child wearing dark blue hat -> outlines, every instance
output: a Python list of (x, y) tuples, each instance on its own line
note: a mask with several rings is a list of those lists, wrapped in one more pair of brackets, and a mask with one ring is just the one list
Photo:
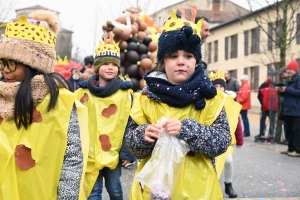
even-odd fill
[[(150, 158), (156, 142), (160, 138), (160, 134), (163, 130), (168, 134), (186, 142), (191, 150), (184, 157), (184, 164), (180, 172), (172, 190), (171, 199), (223, 199), (222, 193), (215, 169), (215, 157), (225, 152), (231, 143), (230, 123), (237, 123), (237, 118), (226, 116), (231, 114), (230, 107), (231, 100), (217, 90), (211, 83), (208, 77), (204, 75), (204, 71), (202, 67), (198, 67), (201, 57), (201, 53), (199, 32), (200, 27), (192, 22), (179, 18), (171, 10), (171, 17), (164, 23), (163, 32), (158, 41), (157, 66), (145, 74), (144, 78), (147, 84), (140, 93), (135, 93), (134, 103), (130, 115), (132, 119), (126, 139), (126, 145), (133, 155), (142, 159), (136, 174), (141, 171)], [(150, 188), (133, 180), (131, 190), (130, 199), (150, 199)], [(168, 119), (161, 126), (157, 122), (164, 117)]]

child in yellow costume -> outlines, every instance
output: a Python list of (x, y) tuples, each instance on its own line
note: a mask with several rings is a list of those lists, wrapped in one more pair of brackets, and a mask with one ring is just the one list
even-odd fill
[[(215, 157), (225, 152), (231, 143), (230, 124), (236, 124), (238, 119), (230, 118), (230, 107), (232, 110), (233, 98), (229, 99), (224, 93), (217, 92), (216, 88), (212, 85), (208, 77), (204, 75), (204, 69), (197, 64), (201, 61), (200, 39), (191, 26), (185, 26), (186, 23), (171, 12), (171, 18), (164, 23), (163, 32), (159, 39), (157, 58), (158, 62), (157, 67), (147, 72), (144, 76), (147, 86), (144, 87), (141, 93), (136, 93), (133, 106), (131, 112), (132, 122), (129, 127), (128, 133), (126, 136), (126, 145), (133, 155), (142, 159), (136, 173), (138, 173), (148, 161), (161, 131), (163, 127), (167, 133), (175, 136), (180, 140), (184, 140), (189, 146), (190, 150), (184, 158), (184, 163), (172, 194), (171, 199), (186, 199), (193, 200), (197, 199), (216, 200), (224, 199), (222, 193), (215, 169)], [(135, 200), (150, 199), (150, 191), (148, 187), (142, 186), (137, 182), (133, 181), (131, 188), (130, 199)], [(157, 125), (158, 121), (161, 117), (165, 117), (170, 118), (161, 126)]]
[[(237, 198), (237, 194), (234, 190), (232, 186), (233, 170), (233, 160), (232, 156), (233, 152), (233, 145), (236, 145), (236, 147), (241, 148), (243, 145), (243, 133), (242, 129), (241, 120), (239, 116), (238, 117), (238, 124), (237, 124), (235, 132), (231, 132), (232, 134), (232, 141), (231, 145), (225, 153), (217, 157), (217, 168), (218, 178), (220, 178), (224, 166), (225, 185), (225, 193), (228, 194), (229, 198)], [(210, 72), (209, 77), (212, 83), (216, 88), (216, 89), (229, 95), (234, 99), (236, 97), (236, 93), (232, 91), (225, 90), (226, 86), (226, 81), (223, 72), (214, 72), (216, 73)], [(240, 107), (237, 111), (241, 110), (241, 106), (237, 102), (237, 107)]]
[(80, 182), (83, 169), (83, 158), (79, 124), (80, 120), (79, 110), (85, 107), (75, 106), (75, 95), (67, 89), (67, 82), (60, 74), (53, 72), (56, 61), (56, 53), (54, 49), (56, 40), (56, 35), (59, 30), (59, 22), (56, 15), (48, 11), (38, 11), (31, 14), (29, 18), (22, 16), (6, 24), (5, 37), (0, 39), (0, 69), (4, 78), (0, 83), (0, 183), (0, 199), (26, 200), (57, 199), (79, 199)]
[(87, 167), (85, 174), (85, 189), (89, 200), (102, 199), (103, 177), (105, 180), (105, 185), (111, 199), (122, 200), (123, 198), (122, 189), (120, 181), (121, 171), (121, 166), (122, 162), (119, 155), (120, 153), (124, 134), (127, 124), (132, 102), (131, 90), (132, 84), (130, 81), (124, 81), (120, 76), (120, 50), (117, 43), (114, 42), (112, 34), (108, 39), (106, 34), (104, 44), (101, 40), (99, 46), (96, 50), (96, 54), (94, 64), (95, 75), (90, 76), (88, 80), (80, 83), (79, 88), (75, 93), (78, 99), (88, 108), (89, 128), (89, 136), (90, 140), (89, 153)]

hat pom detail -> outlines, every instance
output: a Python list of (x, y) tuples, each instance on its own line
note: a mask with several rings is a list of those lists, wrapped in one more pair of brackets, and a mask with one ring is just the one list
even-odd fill
[(193, 30), (191, 26), (184, 26), (181, 28), (181, 32), (182, 30), (185, 34), (188, 39), (193, 33)]
[(206, 102), (202, 99), (200, 99), (195, 102), (195, 106), (197, 110), (201, 110), (206, 106)]
[(188, 41), (191, 46), (195, 46), (199, 44), (201, 41), (199, 37), (200, 36), (198, 36), (194, 34), (194, 35), (191, 36)]
[(52, 31), (57, 34), (60, 30), (60, 23), (57, 15), (53, 12), (45, 10), (39, 10), (30, 14), (30, 18), (39, 21), (43, 21), (47, 22), (47, 23)]
[(180, 31), (176, 33), (175, 37), (177, 41), (178, 44), (186, 43), (187, 41), (187, 39), (185, 33), (181, 31)]

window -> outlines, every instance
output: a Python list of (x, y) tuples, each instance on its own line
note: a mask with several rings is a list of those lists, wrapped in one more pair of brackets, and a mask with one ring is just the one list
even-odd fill
[(228, 37), (225, 37), (225, 60), (228, 60)]
[(217, 62), (218, 60), (218, 41), (214, 41), (214, 62)]
[(275, 28), (276, 34), (275, 40), (276, 42), (276, 48), (279, 48), (281, 44), (282, 28), (282, 20), (280, 20), (276, 22), (276, 30)]
[(211, 50), (212, 43), (208, 43), (208, 63), (211, 63), (212, 59), (211, 61), (211, 54), (212, 48)]
[(237, 78), (237, 70), (230, 70), (228, 71), (231, 77)]
[(257, 91), (259, 87), (259, 66), (253, 66), (255, 67), (250, 67), (249, 69), (250, 73), (249, 77), (251, 88), (252, 90)]
[(248, 43), (249, 38), (248, 33), (249, 33), (247, 29), (245, 32), (244, 30), (244, 54), (247, 55), (248, 55), (248, 48), (249, 50)]
[(244, 68), (244, 75), (248, 75), (248, 68)]
[(236, 34), (230, 37), (231, 43), (231, 57), (229, 58), (237, 58), (238, 44), (238, 35)]
[(300, 13), (298, 14), (297, 15), (297, 33), (296, 40), (297, 44), (300, 44)]
[(268, 38), (268, 50), (272, 50), (272, 42), (273, 32), (272, 23), (268, 23), (268, 36), (267, 34)]
[(261, 28), (257, 27), (251, 30), (251, 53), (259, 53), (259, 47), (260, 41), (259, 43), (260, 37), (260, 29)]

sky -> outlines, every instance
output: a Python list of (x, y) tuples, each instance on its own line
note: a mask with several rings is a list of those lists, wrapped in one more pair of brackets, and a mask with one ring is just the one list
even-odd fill
[[(36, 5), (40, 5), (59, 12), (60, 13), (59, 17), (63, 28), (73, 31), (73, 52), (75, 47), (79, 47), (81, 53), (81, 57), (85, 57), (87, 55), (92, 55), (94, 52), (95, 44), (101, 39), (102, 31), (102, 26), (106, 21), (115, 19), (120, 16), (125, 9), (131, 6), (141, 6), (144, 13), (151, 15), (154, 12), (173, 3), (179, 2), (182, 0), (109, 0), (105, 1), (101, 0), (73, 0), (75, 1), (65, 0), (8, 0), (14, 4), (10, 7), (6, 21), (15, 17), (15, 10)], [(230, 0), (233, 2), (245, 8), (249, 9), (248, 0)], [(5, 0), (0, 0), (0, 7), (2, 2), (9, 2)], [(100, 31), (95, 31), (96, 28)], [(251, 0), (254, 1), (258, 0)]]

